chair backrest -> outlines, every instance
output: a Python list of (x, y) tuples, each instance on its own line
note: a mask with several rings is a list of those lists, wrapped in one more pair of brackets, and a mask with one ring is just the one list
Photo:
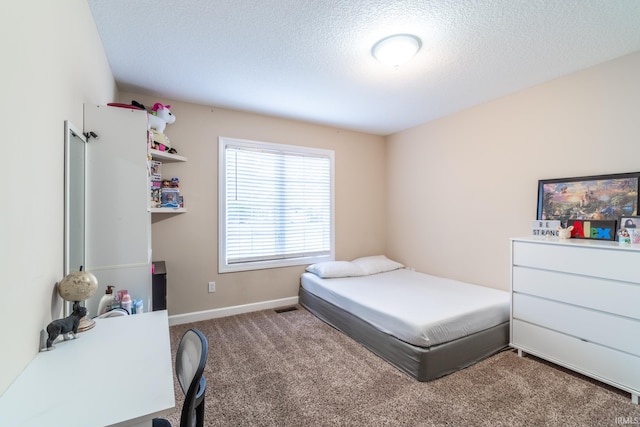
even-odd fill
[(208, 343), (207, 339), (201, 331), (191, 328), (183, 336), (178, 347), (176, 359), (176, 373), (178, 380), (185, 395), (185, 398), (181, 414), (180, 427), (203, 426), (204, 407), (206, 384), (206, 380), (203, 375), (208, 353)]

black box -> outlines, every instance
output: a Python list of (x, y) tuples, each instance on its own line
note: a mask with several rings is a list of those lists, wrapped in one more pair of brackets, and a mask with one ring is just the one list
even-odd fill
[(166, 300), (167, 285), (166, 274), (166, 267), (164, 261), (151, 261), (154, 266), (152, 277), (152, 311), (164, 310), (167, 309)]

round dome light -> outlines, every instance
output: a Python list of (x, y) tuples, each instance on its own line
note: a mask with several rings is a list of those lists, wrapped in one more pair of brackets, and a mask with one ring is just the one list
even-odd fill
[(409, 34), (396, 34), (384, 38), (377, 42), (372, 48), (372, 55), (382, 64), (396, 68), (412, 59), (414, 55), (418, 52), (421, 47), (421, 41), (417, 36)]

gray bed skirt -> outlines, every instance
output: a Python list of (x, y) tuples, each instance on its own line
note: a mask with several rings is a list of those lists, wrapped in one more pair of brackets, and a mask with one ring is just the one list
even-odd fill
[(352, 338), (389, 363), (419, 381), (429, 381), (467, 367), (508, 347), (509, 337), (509, 321), (496, 326), (462, 338), (428, 348), (412, 345), (380, 331), (367, 322), (336, 306), (308, 292), (300, 286), (299, 297), (299, 303), (317, 317)]

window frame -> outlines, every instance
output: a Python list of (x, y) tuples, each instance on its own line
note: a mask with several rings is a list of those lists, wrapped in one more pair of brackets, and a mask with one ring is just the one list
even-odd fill
[[(298, 145), (291, 145), (219, 136), (218, 142), (218, 273), (224, 273), (306, 265), (326, 261), (333, 261), (335, 257), (335, 152), (332, 150), (315, 148)], [(227, 262), (227, 207), (226, 203), (227, 189), (226, 177), (227, 173), (226, 166), (226, 147), (230, 144), (234, 146), (247, 147), (253, 149), (265, 149), (271, 151), (291, 152), (301, 154), (317, 155), (328, 157), (330, 164), (330, 245), (329, 254), (267, 260), (237, 262), (231, 264)]]

